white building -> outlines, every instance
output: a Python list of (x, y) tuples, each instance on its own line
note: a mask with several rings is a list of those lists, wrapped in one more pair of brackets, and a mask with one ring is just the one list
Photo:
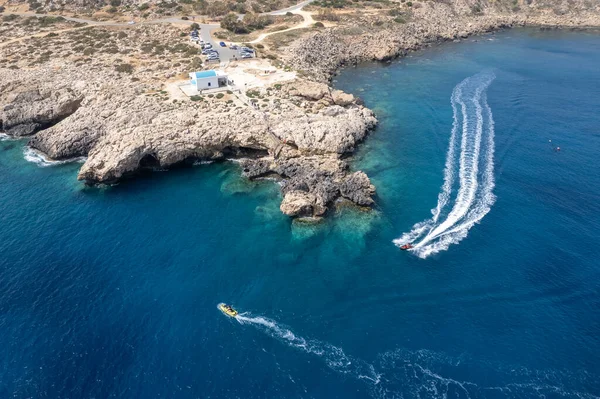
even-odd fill
[(204, 90), (217, 88), (227, 86), (227, 75), (220, 71), (212, 70), (203, 71), (193, 72), (189, 74), (190, 78), (190, 84), (199, 91)]

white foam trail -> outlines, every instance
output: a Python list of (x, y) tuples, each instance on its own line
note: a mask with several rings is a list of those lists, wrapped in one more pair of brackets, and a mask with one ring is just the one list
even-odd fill
[(307, 353), (321, 357), (330, 368), (338, 372), (351, 375), (356, 378), (369, 380), (376, 384), (380, 383), (380, 375), (376, 373), (373, 366), (361, 360), (352, 358), (344, 353), (343, 349), (330, 344), (315, 340), (308, 340), (295, 334), (288, 328), (272, 320), (262, 316), (251, 317), (245, 316), (246, 313), (235, 317), (239, 323), (252, 325), (270, 336), (291, 347), (299, 349)]
[(495, 149), (494, 138), (494, 123), (490, 107), (489, 107), (485, 93), (483, 99), (483, 105), (487, 119), (488, 127), (485, 160), (485, 167), (482, 178), (482, 189), (478, 195), (477, 201), (469, 212), (465, 218), (465, 222), (459, 224), (440, 235), (441, 239), (433, 245), (418, 251), (420, 256), (425, 257), (431, 254), (448, 248), (450, 244), (454, 244), (466, 237), (468, 231), (473, 225), (477, 223), (491, 210), (496, 198), (492, 191), (495, 186), (494, 171), (494, 153)]
[[(444, 179), (436, 208), (432, 212), (432, 218), (414, 225), (411, 231), (393, 241), (398, 247), (410, 241), (415, 247), (411, 250), (422, 258), (448, 248), (450, 244), (460, 242), (467, 234), (469, 229), (488, 213), (495, 199), (492, 191), (494, 186), (493, 169), (494, 137), (494, 124), (485, 91), (495, 77), (492, 73), (482, 73), (464, 80), (455, 87), (451, 99), (454, 115), (454, 119), (445, 166)], [(443, 213), (451, 198), (455, 178), (456, 160), (455, 148), (459, 123), (457, 103), (460, 107), (462, 120), (462, 132), (458, 162), (459, 187), (452, 208), (443, 221), (438, 224), (438, 219)], [(485, 149), (483, 170), (480, 182), (479, 177), (482, 142), (484, 133), (487, 138), (483, 144)], [(472, 93), (472, 97), (467, 100), (463, 97)]]
[(431, 240), (452, 226), (467, 213), (474, 200), (478, 185), (477, 177), (482, 133), (483, 129), (482, 108), (479, 102), (481, 95), (482, 87), (479, 87), (472, 101), (476, 108), (476, 129), (473, 137), (466, 103), (459, 99), (464, 117), (463, 122), (463, 132), (461, 142), (460, 166), (459, 173), (460, 185), (455, 203), (449, 215), (442, 223), (431, 230), (419, 245), (422, 245)]
[(36, 164), (41, 167), (46, 167), (60, 165), (68, 163), (76, 162), (81, 163), (85, 162), (86, 157), (80, 157), (63, 160), (53, 160), (49, 158), (44, 154), (31, 148), (32, 147), (25, 146), (23, 153), (24, 159), (28, 161)]
[(438, 197), (438, 204), (433, 213), (432, 223), (436, 223), (442, 210), (449, 201), (454, 181), (454, 162), (455, 154), (456, 138), (459, 126), (457, 103), (462, 93), (462, 88), (465, 82), (464, 80), (454, 89), (451, 100), (451, 104), (453, 111), (453, 124), (449, 143), (449, 147), (446, 160), (444, 174), (444, 182), (442, 186), (442, 190)]

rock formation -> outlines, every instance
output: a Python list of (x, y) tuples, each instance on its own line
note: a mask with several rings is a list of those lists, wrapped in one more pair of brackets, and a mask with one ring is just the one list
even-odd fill
[(358, 20), (346, 20), (343, 13), (337, 26), (311, 33), (295, 41), (284, 50), (286, 62), (297, 70), (301, 70), (317, 81), (327, 82), (339, 67), (369, 60), (384, 61), (435, 43), (459, 39), (508, 27), (519, 26), (581, 27), (600, 26), (600, 3), (583, 0), (562, 1), (558, 0), (516, 2), (477, 2), (465, 0), (414, 2), (414, 5), (401, 13), (402, 23), (394, 22), (392, 17), (362, 15)]
[(322, 216), (331, 204), (340, 196), (363, 206), (372, 203), (373, 188), (363, 173), (359, 184), (355, 174), (349, 174), (347, 165), (339, 156), (354, 150), (355, 146), (377, 122), (371, 111), (355, 103), (353, 96), (337, 91), (332, 96), (327, 85), (297, 80), (285, 85), (269, 98), (267, 90), (260, 94), (266, 106), (260, 108), (248, 105), (233, 95), (229, 101), (215, 99), (201, 104), (190, 101), (172, 103), (143, 93), (127, 79), (114, 75), (111, 84), (75, 69), (66, 68), (60, 72), (54, 71), (55, 78), (65, 83), (57, 90), (51, 90), (55, 82), (42, 79), (46, 71), (20, 71), (16, 73), (0, 69), (0, 78), (12, 90), (0, 92), (0, 112), (4, 129), (8, 134), (31, 135), (29, 145), (55, 159), (88, 156), (77, 177), (91, 184), (115, 182), (144, 168), (164, 168), (189, 160), (215, 160), (238, 157), (246, 159), (242, 162), (245, 175), (250, 179), (274, 174), (284, 179), (282, 212), (292, 216)]

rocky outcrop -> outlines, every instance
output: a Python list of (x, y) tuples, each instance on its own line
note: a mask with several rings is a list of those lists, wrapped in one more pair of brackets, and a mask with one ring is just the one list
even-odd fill
[(291, 216), (311, 216), (315, 214), (315, 211), (317, 199), (314, 194), (303, 191), (291, 191), (286, 193), (279, 209), (285, 214)]
[(393, 17), (380, 15), (365, 14), (357, 21), (354, 16), (347, 17), (343, 14), (337, 15), (340, 19), (335, 26), (306, 35), (292, 43), (284, 52), (287, 64), (305, 73), (320, 82), (327, 82), (340, 66), (354, 65), (362, 61), (373, 60), (384, 61), (435, 43), (465, 38), (469, 36), (515, 26), (560, 26), (565, 27), (600, 26), (600, 3), (583, 0), (573, 0), (568, 2), (560, 0), (549, 0), (542, 2), (532, 0), (517, 3), (499, 1), (495, 2), (475, 2), (467, 0), (450, 0), (433, 2), (417, 2), (409, 9), (405, 9), (400, 17), (402, 23), (396, 22)]
[[(340, 159), (341, 155), (352, 151), (356, 145), (377, 122), (371, 111), (357, 104), (353, 97), (337, 91), (333, 97), (325, 84), (297, 80), (280, 89), (276, 97), (269, 101), (267, 89), (260, 94), (264, 104), (261, 108), (248, 106), (231, 94), (229, 100), (207, 99), (203, 102), (183, 101), (173, 102), (144, 92), (129, 80), (116, 75), (108, 82), (66, 67), (61, 73), (55, 72), (55, 79), (74, 83), (62, 85), (59, 91), (51, 91), (54, 82), (39, 78), (45, 71), (20, 71), (16, 73), (0, 69), (0, 80), (8, 82), (10, 87), (23, 86), (21, 93), (0, 92), (0, 104), (10, 128), (38, 123), (37, 127), (27, 133), (46, 127), (30, 138), (29, 145), (55, 159), (88, 156), (77, 177), (91, 184), (115, 182), (146, 168), (165, 168), (187, 160), (214, 160), (241, 157), (244, 174), (250, 179), (274, 174), (282, 179), (283, 202), (281, 209), (290, 216), (321, 216), (338, 197), (361, 198), (360, 206), (367, 202), (363, 197), (364, 193), (352, 192), (354, 188), (365, 191), (361, 185), (347, 185), (348, 165)], [(54, 124), (47, 128), (43, 123)]]
[(373, 204), (372, 196), (375, 192), (375, 186), (372, 185), (368, 177), (364, 172), (358, 171), (346, 177), (340, 186), (340, 189), (342, 196), (359, 205), (365, 206), (369, 206)]
[(0, 128), (8, 134), (19, 137), (33, 134), (37, 131), (50, 126), (56, 123), (75, 112), (83, 99), (82, 95), (66, 87), (60, 87), (53, 89), (46, 87), (42, 89), (30, 86), (22, 87), (9, 87), (4, 88), (8, 94), (4, 104), (0, 109)]

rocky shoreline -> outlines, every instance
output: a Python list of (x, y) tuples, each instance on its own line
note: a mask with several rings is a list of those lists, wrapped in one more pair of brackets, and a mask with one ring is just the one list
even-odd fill
[[(276, 89), (257, 92), (265, 105), (261, 107), (247, 105), (242, 98), (228, 101), (166, 102), (144, 94), (128, 79), (115, 74), (98, 78), (75, 69), (64, 68), (61, 72), (39, 69), (34, 72), (0, 70), (0, 79), (3, 83), (0, 92), (0, 118), (2, 130), (9, 135), (21, 137), (31, 136), (28, 145), (56, 160), (87, 156), (77, 178), (89, 184), (113, 183), (148, 168), (166, 168), (184, 163), (242, 157), (243, 174), (251, 179), (275, 175), (284, 180), (282, 187), (283, 198), (281, 209), (286, 215), (302, 217), (318, 217), (323, 215), (331, 204), (341, 197), (362, 206), (373, 204), (374, 187), (363, 172), (351, 173), (342, 156), (353, 151), (355, 147), (377, 123), (372, 112), (358, 103), (353, 96), (315, 82), (295, 80)], [(51, 82), (43, 78), (51, 73), (55, 75)]]
[[(56, 160), (87, 156), (77, 178), (89, 184), (113, 183), (145, 169), (166, 168), (186, 163), (241, 158), (242, 174), (250, 179), (273, 177), (282, 180), (281, 212), (293, 217), (321, 218), (340, 199), (362, 206), (372, 206), (375, 189), (365, 172), (350, 172), (349, 164), (344, 160), (377, 124), (375, 116), (354, 96), (331, 88), (328, 83), (340, 67), (366, 61), (386, 61), (430, 45), (517, 26), (569, 27), (600, 26), (599, 5), (595, 9), (571, 7), (562, 14), (530, 7), (526, 12), (512, 13), (485, 7), (483, 15), (472, 16), (468, 3), (457, 0), (451, 2), (428, 2), (411, 11), (411, 21), (382, 29), (364, 29), (346, 23), (302, 36), (283, 49), (286, 64), (304, 76), (285, 83), (239, 93), (230, 92), (220, 99), (209, 97), (196, 102), (171, 100), (150, 84), (140, 83), (138, 78), (105, 67), (87, 68), (54, 60), (33, 68), (12, 69), (0, 67), (0, 132), (16, 137), (30, 137), (28, 145)], [(373, 21), (365, 20), (361, 24), (374, 26)]]
[[(468, 2), (457, 0), (451, 2), (426, 2), (424, 6), (412, 11), (411, 22), (381, 29), (351, 29), (343, 24), (302, 38), (293, 43), (285, 51), (288, 63), (313, 79), (322, 82), (329, 82), (341, 67), (352, 65), (368, 61), (388, 61), (432, 45), (464, 39), (469, 37), (517, 27), (536, 27), (542, 29), (587, 29), (600, 27), (600, 4), (587, 7), (584, 1), (573, 2), (577, 7), (556, 9), (534, 8), (509, 13), (489, 7), (482, 10), (483, 15), (472, 15)], [(363, 23), (369, 25), (366, 19)]]

